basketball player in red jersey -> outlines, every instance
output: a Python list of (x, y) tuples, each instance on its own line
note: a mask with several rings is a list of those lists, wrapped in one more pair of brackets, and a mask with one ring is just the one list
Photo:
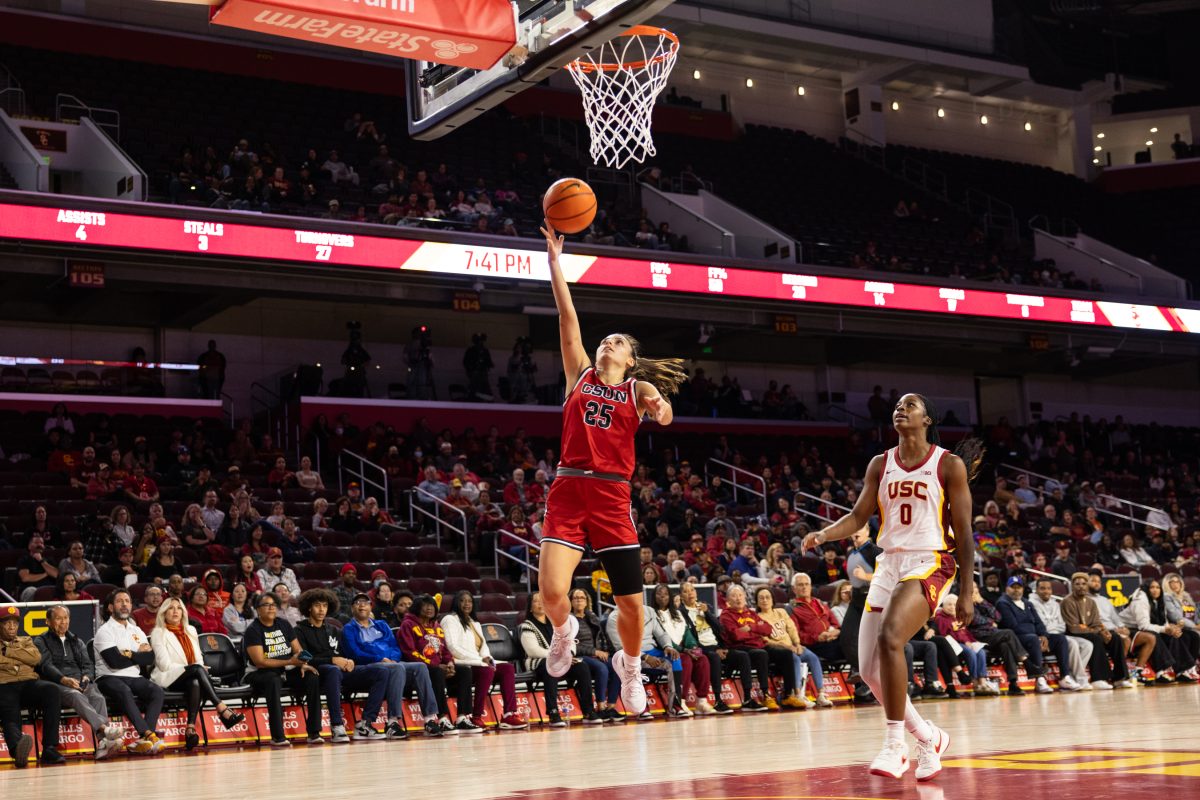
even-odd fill
[[(971, 518), (972, 500), (969, 485), (983, 452), (976, 439), (966, 440), (954, 455), (938, 445), (937, 413), (925, 397), (912, 393), (901, 396), (894, 410), (893, 425), (899, 435), (899, 445), (872, 459), (867, 469), (863, 489), (851, 514), (804, 538), (802, 550), (847, 538), (866, 525), (878, 507), (880, 522), (877, 544), (884, 550), (876, 565), (859, 634), (859, 672), (884, 707), (887, 729), (883, 749), (869, 767), (872, 774), (900, 778), (909, 768), (908, 747), (904, 740), (905, 727), (918, 741), (917, 781), (929, 781), (941, 772), (940, 756), (950, 743), (948, 734), (920, 716), (909, 699), (904, 645), (937, 609), (956, 575), (955, 554), (963, 567), (964, 583), (972, 580), (974, 557)], [(972, 591), (962, 588), (956, 606), (956, 618), (965, 626), (974, 618)]]
[(611, 656), (611, 666), (620, 676), (625, 709), (636, 716), (644, 711), (647, 700), (641, 677), (641, 648), (644, 620), (639, 540), (632, 520), (630, 479), (635, 468), (635, 436), (643, 414), (666, 426), (673, 420), (672, 407), (663, 395), (675, 393), (685, 376), (680, 359), (650, 359), (641, 355), (638, 341), (624, 333), (606, 335), (596, 350), (594, 364), (582, 343), (579, 322), (559, 261), (564, 241), (547, 221), (542, 231), (546, 238), (552, 288), (559, 315), (562, 359), (569, 389), (564, 405), (561, 457), (548, 497), (541, 542), (539, 588), (554, 630), (546, 667), (552, 676), (561, 676), (570, 668), (578, 626), (567, 599), (573, 576), (587, 545), (593, 547), (606, 571), (617, 607), (621, 649)]

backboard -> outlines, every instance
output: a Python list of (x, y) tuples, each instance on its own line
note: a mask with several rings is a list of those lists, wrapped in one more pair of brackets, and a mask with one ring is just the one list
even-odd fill
[(410, 59), (405, 62), (409, 133), (414, 139), (429, 140), (439, 138), (518, 93), (539, 83), (574, 59), (620, 34), (623, 30), (645, 21), (670, 4), (673, 0), (518, 0), (513, 4), (517, 18), (517, 47), (499, 63), (486, 71)]

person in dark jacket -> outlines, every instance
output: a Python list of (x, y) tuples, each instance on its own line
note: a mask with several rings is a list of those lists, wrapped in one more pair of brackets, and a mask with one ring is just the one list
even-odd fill
[[(318, 588), (305, 591), (299, 597), (298, 608), (303, 617), (294, 630), (303, 652), (311, 655), (308, 664), (318, 669), (322, 688), (329, 711), (332, 742), (343, 743), (351, 741), (346, 730), (341, 701), (343, 688), (367, 693), (362, 720), (355, 728), (355, 738), (370, 739), (387, 738), (402, 739), (407, 737), (401, 714), (403, 682), (393, 679), (396, 673), (380, 664), (358, 664), (342, 654), (340, 631), (326, 620), (338, 607), (337, 597), (328, 589)], [(373, 724), (379, 715), (386, 697), (391, 718), (401, 720), (397, 726), (388, 725), (387, 734), (380, 734)], [(314, 745), (320, 741), (320, 736), (309, 739)]]
[(283, 535), (279, 541), (279, 546), (283, 554), (283, 560), (285, 564), (305, 563), (316, 560), (316, 549), (312, 542), (300, 535), (294, 520), (286, 517), (282, 522)]
[(1029, 657), (1025, 663), (1027, 673), (1036, 678), (1036, 691), (1041, 694), (1054, 692), (1046, 680), (1043, 653), (1052, 653), (1063, 670), (1067, 669), (1069, 664), (1069, 646), (1065, 634), (1052, 634), (1048, 633), (1035, 608), (1024, 599), (1024, 584), (1019, 576), (1013, 576), (1007, 581), (1006, 594), (998, 599), (995, 609), (1001, 614), (1000, 626), (1015, 633), (1022, 646), (1028, 651)]
[(1002, 660), (1006, 672), (1009, 695), (1016, 696), (1023, 695), (1024, 691), (1018, 685), (1018, 664), (1027, 658), (1028, 654), (1013, 631), (999, 627), (1000, 615), (994, 606), (983, 599), (977, 584), (974, 584), (974, 617), (967, 630), (979, 641), (987, 645), (989, 653), (996, 655)]
[(101, 760), (121, 750), (123, 733), (119, 727), (110, 725), (106, 699), (95, 683), (94, 664), (83, 641), (70, 631), (70, 612), (65, 606), (52, 606), (47, 613), (48, 631), (34, 638), (34, 644), (43, 656), (37, 670), (41, 678), (58, 686), (63, 706), (71, 707), (92, 727), (96, 743), (95, 758)]
[(620, 686), (620, 675), (610, 667), (609, 658), (612, 651), (599, 618), (592, 610), (591, 597), (585, 590), (577, 588), (570, 592), (571, 613), (577, 617), (579, 624), (576, 640), (576, 657), (580, 658), (592, 674), (596, 703), (596, 713), (603, 722), (624, 721), (624, 717), (615, 708)]

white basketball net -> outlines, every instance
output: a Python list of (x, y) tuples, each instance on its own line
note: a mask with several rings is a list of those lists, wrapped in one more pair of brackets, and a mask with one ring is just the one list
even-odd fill
[(582, 93), (586, 122), (591, 134), (590, 155), (595, 163), (619, 169), (631, 160), (641, 163), (645, 158), (657, 154), (651, 132), (652, 117), (655, 100), (664, 87), (677, 58), (680, 44), (674, 34), (658, 28), (635, 26), (622, 35), (571, 63), (566, 67)]

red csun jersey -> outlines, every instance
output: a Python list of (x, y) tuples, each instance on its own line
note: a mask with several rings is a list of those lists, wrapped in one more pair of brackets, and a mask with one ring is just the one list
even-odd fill
[(594, 368), (589, 366), (581, 376), (564, 403), (563, 427), (560, 466), (617, 476), (628, 481), (636, 467), (635, 438), (640, 422), (635, 391), (636, 380), (631, 378), (612, 387), (601, 381)]

